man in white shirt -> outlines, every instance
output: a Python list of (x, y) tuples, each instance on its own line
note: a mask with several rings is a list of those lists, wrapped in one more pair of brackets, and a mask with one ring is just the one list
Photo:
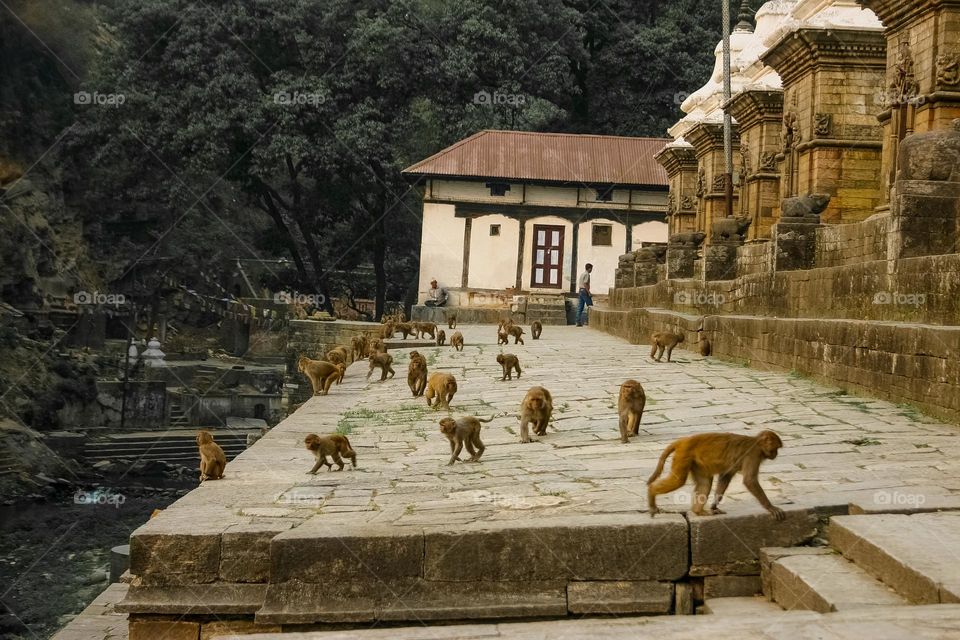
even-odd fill
[(590, 293), (590, 281), (593, 265), (588, 262), (585, 266), (585, 271), (578, 277), (579, 302), (576, 320), (576, 326), (583, 327), (583, 315), (585, 306), (593, 307), (592, 297)]
[(430, 283), (430, 288), (428, 291), (429, 299), (424, 302), (425, 306), (443, 306), (446, 304), (448, 297), (448, 292), (446, 288), (439, 286), (437, 281), (434, 277)]

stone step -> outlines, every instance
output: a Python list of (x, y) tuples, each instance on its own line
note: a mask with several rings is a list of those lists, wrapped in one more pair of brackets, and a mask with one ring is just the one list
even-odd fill
[(925, 604), (960, 602), (960, 565), (953, 561), (960, 546), (960, 512), (940, 512), (909, 515), (889, 514), (838, 516), (831, 519), (828, 535), (831, 545), (870, 574), (894, 589), (912, 603)]
[(772, 614), (782, 615), (784, 611), (779, 605), (759, 596), (749, 596), (745, 597), (734, 597), (712, 598), (705, 600), (703, 605), (698, 609), (698, 614), (705, 615), (734, 616), (738, 618), (749, 616)]
[(906, 600), (853, 563), (838, 554), (830, 553), (818, 555), (796, 555), (783, 557), (771, 563), (770, 580), (773, 600), (785, 610), (808, 610), (824, 613), (867, 607), (883, 607), (908, 605)]

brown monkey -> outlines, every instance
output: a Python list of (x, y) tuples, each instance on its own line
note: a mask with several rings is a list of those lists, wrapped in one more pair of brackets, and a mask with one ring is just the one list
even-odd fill
[(478, 462), (484, 451), (485, 447), (480, 438), (481, 423), (490, 423), (494, 417), (484, 420), (471, 416), (455, 419), (448, 417), (444, 418), (439, 421), (441, 432), (449, 439), (451, 451), (451, 457), (447, 465), (452, 465), (457, 461), (464, 445), (465, 445), (471, 458), (466, 462)]
[(347, 364), (349, 361), (349, 355), (345, 347), (341, 346), (337, 346), (326, 353), (326, 360), (335, 364)]
[[(755, 437), (728, 433), (703, 433), (680, 439), (669, 445), (662, 454), (655, 470), (648, 480), (648, 503), (651, 516), (659, 512), (656, 503), (656, 495), (676, 490), (685, 484), (688, 474), (692, 473), (695, 481), (693, 511), (696, 515), (707, 515), (704, 511), (715, 475), (719, 476), (714, 501), (710, 508), (710, 514), (724, 513), (718, 507), (731, 480), (738, 472), (742, 474), (744, 485), (766, 510), (778, 520), (784, 520), (784, 512), (771, 504), (759, 482), (758, 475), (761, 464), (766, 460), (774, 460), (784, 443), (774, 431), (764, 430)], [(669, 476), (659, 479), (666, 460), (672, 453), (674, 456)]]
[(628, 380), (621, 385), (618, 404), (620, 438), (622, 443), (629, 443), (629, 437), (638, 435), (639, 427), (646, 401), (645, 393), (641, 383), (635, 380)]
[(414, 397), (423, 396), (426, 385), (427, 379), (427, 366), (426, 359), (416, 351), (410, 352), (410, 360), (408, 372), (408, 384)]
[(219, 445), (215, 443), (212, 435), (209, 431), (201, 430), (197, 432), (196, 440), (200, 456), (200, 473), (199, 478), (200, 482), (207, 480), (216, 480), (222, 478), (226, 463), (226, 458), (223, 450)]
[(508, 344), (509, 334), (505, 327), (501, 325), (498, 328), (498, 335), (497, 345), (504, 345)]
[(315, 395), (321, 394), (326, 395), (334, 381), (342, 379), (346, 367), (342, 364), (336, 364), (325, 361), (314, 360), (301, 356), (298, 360), (298, 371), (307, 376), (311, 383)]
[(448, 315), (448, 328), (452, 330), (456, 328), (458, 323), (458, 318), (456, 313)]
[(521, 326), (512, 324), (506, 327), (508, 335), (512, 335), (515, 340), (514, 344), (524, 344), (522, 337), (524, 332)]
[(417, 332), (417, 338), (421, 338), (425, 335), (429, 335), (431, 339), (436, 339), (437, 324), (430, 322), (419, 322), (413, 324)]
[(437, 329), (437, 336), (436, 341), (438, 346), (444, 346), (446, 341), (446, 332), (442, 329)]
[(338, 466), (338, 471), (342, 471), (344, 463), (340, 456), (350, 459), (353, 469), (357, 468), (356, 454), (346, 436), (339, 434), (331, 434), (324, 436), (319, 436), (315, 434), (310, 434), (305, 437), (304, 442), (306, 449), (310, 450), (316, 456), (316, 462), (312, 469), (306, 473), (316, 474), (320, 467), (324, 465), (328, 466), (328, 471), (332, 470), (332, 465), (325, 457), (329, 454)]
[[(450, 409), (450, 402), (457, 391), (457, 383), (455, 378), (452, 374), (436, 372), (429, 376), (425, 393), (428, 406), (432, 406), (436, 409), (442, 408)], [(436, 398), (435, 402), (432, 401)]]
[(389, 372), (391, 378), (395, 376), (395, 372), (391, 367), (393, 360), (392, 356), (386, 353), (380, 353), (369, 356), (369, 369), (366, 378), (369, 379), (375, 368), (381, 368), (381, 382), (387, 380), (387, 373)]
[(368, 346), (368, 339), (366, 335), (361, 334), (353, 337), (351, 341), (352, 345), (352, 358), (355, 360), (366, 357)]
[(520, 380), (521, 370), (517, 356), (513, 354), (505, 354), (501, 353), (496, 358), (497, 362), (502, 366), (503, 372), (502, 380), (512, 380), (512, 373), (515, 368), (517, 375)]
[(365, 356), (369, 357), (371, 355), (387, 353), (387, 349), (384, 340), (380, 338), (377, 338), (370, 342)]
[(450, 339), (450, 345), (458, 351), (462, 351), (464, 347), (464, 341), (462, 333), (458, 331), (454, 332)]
[(397, 323), (395, 326), (395, 330), (400, 331), (404, 340), (406, 339), (408, 335), (415, 335), (416, 331), (414, 327), (411, 323)]
[(542, 332), (542, 325), (540, 321), (534, 321), (531, 325), (531, 334), (534, 340), (538, 340)]
[(698, 332), (699, 351), (701, 356), (706, 357), (710, 356), (712, 351), (711, 341), (703, 336), (703, 329), (699, 327)]
[(660, 362), (666, 349), (667, 362), (671, 362), (671, 355), (674, 348), (678, 344), (684, 342), (684, 335), (667, 332), (657, 332), (651, 335), (652, 347), (650, 357)]
[(387, 320), (387, 322), (383, 324), (378, 334), (381, 339), (388, 339), (392, 338), (394, 334), (396, 329), (395, 324), (392, 320)]
[(546, 434), (547, 426), (552, 414), (552, 397), (549, 391), (542, 387), (536, 386), (529, 389), (521, 405), (520, 416), (521, 443), (527, 443), (531, 441), (528, 428), (528, 423), (533, 422), (533, 430), (536, 435), (542, 436)]

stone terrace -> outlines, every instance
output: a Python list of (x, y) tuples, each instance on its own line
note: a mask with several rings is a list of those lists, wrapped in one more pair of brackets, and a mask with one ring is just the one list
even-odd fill
[[(487, 450), (480, 464), (445, 466), (450, 448), (436, 426), (441, 415), (411, 396), (406, 383), (406, 352), (392, 349), (397, 377), (384, 383), (365, 380), (366, 363), (355, 363), (328, 397), (315, 397), (226, 467), (225, 480), (205, 483), (138, 530), (131, 539), (131, 570), (137, 579), (120, 609), (131, 613), (131, 638), (138, 624), (147, 635), (156, 615), (201, 623), (210, 616), (257, 620), (257, 631), (308, 623), (549, 616), (591, 612), (666, 613), (674, 608), (674, 582), (698, 576), (759, 575), (758, 548), (806, 543), (819, 533), (823, 514), (960, 506), (959, 429), (886, 402), (859, 398), (786, 374), (762, 372), (676, 350), (673, 364), (651, 362), (648, 349), (587, 328), (547, 327), (541, 340), (503, 348), (521, 357), (523, 379), (501, 383), (494, 326), (465, 326), (466, 349), (421, 347), (431, 370), (455, 373), (460, 388), (452, 403), (454, 415), (499, 416), (482, 431)], [(773, 502), (788, 510), (788, 519), (779, 525), (761, 510), (736, 479), (727, 494), (725, 516), (685, 519), (690, 487), (660, 500), (671, 513), (650, 520), (645, 511), (645, 480), (666, 443), (702, 430), (755, 433), (766, 427), (778, 431), (786, 444), (778, 460), (765, 464), (761, 480)], [(301, 444), (306, 433), (347, 431), (358, 454), (359, 469), (306, 475), (313, 461)], [(516, 410), (526, 390), (535, 383), (548, 387), (555, 398), (554, 423), (539, 443), (519, 444)], [(615, 408), (619, 384), (629, 377), (642, 381), (649, 397), (639, 439), (619, 444)], [(470, 609), (453, 610), (449, 600), (470, 601)]]

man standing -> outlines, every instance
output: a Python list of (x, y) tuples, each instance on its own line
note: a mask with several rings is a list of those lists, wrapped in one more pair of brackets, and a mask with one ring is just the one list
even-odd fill
[(429, 307), (435, 307), (444, 306), (448, 297), (448, 293), (446, 289), (438, 286), (437, 280), (435, 278), (430, 281), (430, 289), (428, 290), (429, 298), (424, 304)]
[(585, 306), (593, 307), (592, 297), (590, 293), (590, 275), (592, 271), (593, 265), (588, 262), (585, 266), (585, 271), (580, 275), (578, 280), (579, 298), (579, 302), (576, 320), (576, 326), (583, 327), (583, 315)]

